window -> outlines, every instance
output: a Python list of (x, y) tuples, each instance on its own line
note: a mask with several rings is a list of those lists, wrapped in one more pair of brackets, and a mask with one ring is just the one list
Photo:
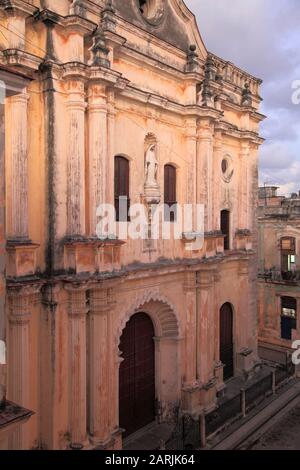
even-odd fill
[(232, 157), (229, 155), (225, 155), (221, 162), (222, 179), (227, 183), (230, 183), (233, 177), (234, 173), (234, 167)]
[(221, 165), (223, 174), (227, 174), (226, 173), (228, 169), (228, 161), (225, 159), (223, 159)]
[[(177, 203), (176, 190), (176, 168), (172, 165), (165, 165), (164, 170), (164, 202), (166, 206), (165, 215), (165, 221), (173, 222), (176, 220), (177, 212), (176, 207)], [(173, 209), (170, 211), (166, 209)]]
[(280, 240), (281, 256), (281, 267), (282, 275), (284, 279), (289, 279), (292, 273), (296, 271), (296, 243), (295, 238), (291, 237), (285, 237)]
[(137, 3), (142, 16), (149, 22), (153, 24), (157, 24), (162, 18), (164, 11), (164, 0), (137, 0)]
[(115, 156), (115, 179), (114, 183), (115, 187), (115, 199), (116, 221), (119, 222), (125, 222), (129, 220), (129, 210), (130, 206), (129, 191), (129, 161), (125, 158), (121, 156)]
[(225, 251), (230, 250), (230, 213), (228, 210), (224, 210), (222, 211), (221, 212), (221, 231), (224, 236), (224, 249)]
[(282, 297), (281, 300), (281, 338), (283, 339), (292, 340), (292, 330), (297, 328), (297, 299), (290, 297)]

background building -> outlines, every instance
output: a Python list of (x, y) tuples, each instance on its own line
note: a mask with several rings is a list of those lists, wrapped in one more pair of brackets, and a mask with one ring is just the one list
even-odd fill
[(292, 351), (291, 347), (293, 340), (300, 340), (299, 310), (300, 294), (300, 260), (299, 256), (300, 244), (300, 194), (293, 194), (290, 198), (277, 196), (277, 187), (262, 187), (259, 193), (259, 208), (258, 212), (259, 228), (259, 341), (261, 357), (283, 363), (290, 357)]
[[(8, 395), (36, 413), (10, 443), (10, 448), (122, 448), (122, 438), (155, 420), (159, 423), (175, 421), (180, 412), (195, 416), (212, 411), (228, 380), (234, 376), (249, 377), (257, 365), (257, 220), (257, 152), (262, 141), (259, 135), (260, 80), (208, 52), (203, 43), (193, 15), (181, 0), (76, 1), (60, 0), (29, 1), (12, 0), (1, 2), (0, 63), (32, 78), (25, 93), (7, 99), (6, 191), (8, 354)], [(100, 240), (96, 237), (97, 222), (96, 209), (102, 203), (119, 205), (119, 197), (127, 197), (130, 203), (155, 204), (203, 204), (205, 209), (205, 239), (203, 248), (191, 250), (191, 241), (183, 234), (181, 239), (151, 241), (114, 239)]]

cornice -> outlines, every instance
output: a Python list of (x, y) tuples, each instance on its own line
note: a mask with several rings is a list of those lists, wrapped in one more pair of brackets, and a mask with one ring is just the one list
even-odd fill
[(225, 121), (219, 121), (216, 126), (214, 130), (220, 131), (225, 135), (235, 138), (239, 139), (248, 140), (257, 144), (258, 145), (260, 145), (264, 143), (265, 139), (261, 138), (258, 133), (252, 131), (244, 130), (240, 129)]
[(266, 116), (260, 113), (253, 107), (246, 107), (232, 102), (224, 99), (221, 99), (223, 107), (223, 108), (235, 111), (242, 114), (249, 113), (251, 117), (254, 121), (260, 122), (267, 118), (266, 117)]
[(0, 65), (2, 65), (9, 69), (13, 73), (20, 73), (27, 77), (29, 75), (32, 79), (34, 73), (38, 71), (41, 64), (43, 63), (44, 59), (24, 51), (17, 49), (7, 49), (0, 52)]
[(31, 16), (38, 11), (37, 7), (25, 1), (21, 0), (0, 0), (0, 9), (4, 11), (8, 16), (15, 15), (17, 13), (27, 17)]
[(167, 76), (171, 76), (173, 80), (180, 82), (183, 80), (189, 80), (193, 79), (196, 82), (201, 82), (204, 77), (204, 70), (202, 73), (190, 72), (185, 72), (184, 68), (186, 64), (186, 55), (185, 58), (185, 62), (182, 63), (183, 67), (181, 69), (171, 65), (163, 61), (163, 58), (155, 58), (135, 49), (129, 44), (126, 41), (120, 48), (117, 52), (116, 57), (121, 58), (126, 57), (127, 60), (141, 66), (145, 67), (145, 63), (151, 68), (162, 73), (166, 74)]
[(60, 68), (62, 72), (61, 78), (66, 79), (73, 79), (75, 78), (83, 80), (87, 82), (101, 82), (112, 87), (121, 92), (127, 87), (129, 81), (122, 77), (122, 74), (118, 72), (105, 67), (96, 67), (92, 66), (79, 62), (70, 62), (61, 65)]
[(97, 24), (89, 20), (77, 15), (69, 15), (64, 17), (48, 9), (44, 9), (44, 10), (36, 12), (35, 17), (35, 21), (40, 21), (46, 23), (52, 23), (53, 25), (57, 25), (63, 28), (67, 33), (78, 32), (84, 35), (92, 34), (97, 28)]

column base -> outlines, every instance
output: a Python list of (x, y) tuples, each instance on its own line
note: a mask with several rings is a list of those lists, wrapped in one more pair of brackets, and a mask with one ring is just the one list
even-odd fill
[(109, 437), (105, 440), (100, 440), (95, 437), (91, 436), (90, 437), (90, 449), (95, 450), (122, 450), (122, 439), (123, 429), (119, 428), (116, 429), (116, 430), (111, 433)]
[(255, 365), (254, 361), (253, 352), (252, 350), (248, 348), (243, 348), (237, 355), (236, 366), (236, 370), (237, 374), (242, 375), (247, 379), (252, 377), (254, 374), (254, 365)]
[(120, 249), (124, 242), (117, 240), (111, 240), (89, 239), (74, 237), (75, 238), (70, 237), (65, 241), (64, 248), (64, 267), (66, 271), (78, 274), (86, 273), (109, 272), (121, 269), (121, 262)]
[(182, 389), (182, 409), (184, 414), (188, 414), (192, 416), (197, 417), (203, 412), (206, 414), (210, 412), (216, 408), (217, 404), (217, 379), (213, 377), (209, 382), (205, 384), (199, 383), (192, 386), (187, 386)]
[(236, 231), (235, 238), (235, 242), (236, 248), (237, 250), (250, 251), (252, 250), (252, 243), (251, 234), (250, 230), (246, 229), (239, 229)]

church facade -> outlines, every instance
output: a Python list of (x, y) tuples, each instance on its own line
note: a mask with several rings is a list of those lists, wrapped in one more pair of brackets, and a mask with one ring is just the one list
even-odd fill
[[(11, 449), (122, 448), (124, 439), (153, 422), (174, 422), (182, 413), (196, 417), (213, 410), (229, 379), (235, 376), (252, 374), (257, 363), (257, 296), (256, 292), (257, 242), (256, 208), (257, 200), (257, 153), (262, 140), (259, 135), (260, 80), (206, 50), (193, 15), (182, 0), (74, 0), (0, 1), (0, 67), (15, 72), (29, 80), (26, 91), (6, 99), (6, 337), (8, 353), (8, 398), (35, 412), (34, 416), (9, 440)], [(100, 207), (129, 208), (137, 204), (145, 208), (147, 227), (151, 227), (152, 208), (162, 204), (178, 208), (167, 216), (172, 228), (179, 220), (179, 208), (189, 205), (194, 211), (189, 229), (176, 236), (155, 239), (123, 235), (135, 219), (133, 215), (117, 213), (111, 232), (105, 237), (99, 236)], [(197, 204), (204, 208), (202, 242), (198, 245)]]

